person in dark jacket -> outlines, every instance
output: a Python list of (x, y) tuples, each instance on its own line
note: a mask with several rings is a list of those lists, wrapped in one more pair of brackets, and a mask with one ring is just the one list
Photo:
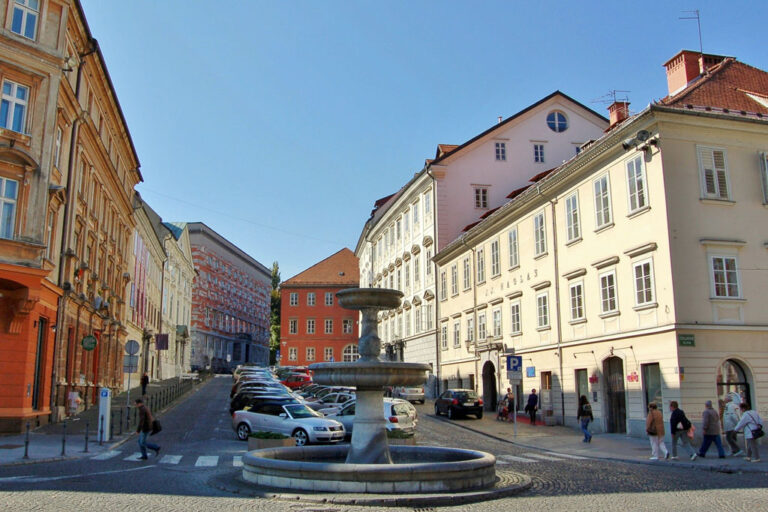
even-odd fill
[(719, 458), (725, 458), (724, 448), (723, 448), (720, 434), (721, 434), (720, 418), (716, 410), (713, 409), (712, 402), (709, 400), (705, 402), (705, 408), (702, 414), (702, 428), (703, 440), (698, 452), (698, 456), (704, 458), (707, 451), (713, 442), (716, 446)]
[(531, 393), (528, 397), (527, 404), (525, 410), (529, 415), (531, 419), (531, 425), (535, 426), (536, 416), (536, 412), (538, 408), (538, 396), (536, 393), (536, 389), (532, 389)]
[(152, 428), (153, 417), (150, 411), (144, 404), (142, 398), (137, 398), (135, 401), (139, 415), (139, 419), (136, 432), (139, 433), (138, 442), (141, 452), (140, 460), (144, 460), (148, 459), (147, 452), (147, 447), (155, 452), (155, 456), (158, 456), (160, 451), (161, 447), (146, 440)]
[(682, 445), (686, 449), (691, 460), (695, 460), (697, 455), (689, 437), (689, 431), (693, 426), (686, 416), (683, 410), (678, 407), (678, 401), (670, 401), (669, 408), (671, 413), (670, 420), (670, 431), (672, 436), (671, 459), (678, 460), (677, 451), (677, 443), (679, 439)]
[(146, 389), (148, 385), (149, 381), (149, 378), (146, 372), (145, 372), (141, 378), (140, 382), (141, 386), (141, 392), (142, 396), (146, 396)]
[(586, 396), (584, 395), (580, 396), (577, 419), (580, 423), (580, 427), (584, 435), (583, 442), (590, 443), (593, 435), (589, 432), (588, 426), (590, 421), (593, 421), (593, 416), (591, 407)]

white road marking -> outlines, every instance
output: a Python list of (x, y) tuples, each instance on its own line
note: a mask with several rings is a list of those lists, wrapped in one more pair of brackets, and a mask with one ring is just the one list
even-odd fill
[(73, 478), (91, 477), (95, 476), (111, 474), (141, 470), (150, 468), (154, 466), (149, 465), (136, 468), (108, 471), (95, 473), (79, 474), (50, 477), (20, 476), (0, 478), (0, 482), (16, 482), (35, 483), (62, 480)]
[(556, 453), (548, 452), (548, 454), (555, 455), (553, 456), (577, 460), (589, 460), (589, 458), (587, 457), (578, 456), (569, 454), (561, 453)]
[(554, 457), (548, 455), (544, 455), (536, 453), (526, 453), (525, 455), (528, 457), (532, 457), (538, 459), (549, 461), (562, 461), (562, 459)]
[(196, 467), (213, 467), (217, 465), (219, 457), (217, 456), (199, 456), (195, 464)]
[(181, 455), (165, 455), (160, 461), (161, 464), (178, 464), (180, 461), (182, 457)]
[(107, 460), (121, 454), (121, 451), (111, 450), (112, 451), (107, 451), (93, 457), (92, 456), (92, 460)]
[(507, 464), (511, 462), (530, 463), (539, 462), (539, 461), (511, 455), (501, 455), (497, 457), (497, 461), (499, 458), (502, 462), (502, 464)]
[(242, 456), (234, 456), (233, 459), (233, 466), (236, 467), (243, 467)]
[(134, 453), (128, 457), (127, 457), (122, 460), (129, 461), (136, 461), (140, 460), (141, 454), (141, 452), (136, 452)]

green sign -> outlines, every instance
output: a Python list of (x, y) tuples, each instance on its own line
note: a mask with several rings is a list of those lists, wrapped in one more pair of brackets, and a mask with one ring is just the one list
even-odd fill
[(692, 347), (695, 346), (695, 334), (678, 334), (678, 342), (679, 346), (688, 346)]
[(93, 350), (96, 347), (97, 343), (97, 338), (91, 335), (87, 335), (89, 336), (86, 336), (82, 339), (81, 344), (84, 350), (89, 351)]

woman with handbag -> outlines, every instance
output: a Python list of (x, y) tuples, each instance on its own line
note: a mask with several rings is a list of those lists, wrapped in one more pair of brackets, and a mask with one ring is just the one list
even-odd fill
[(693, 426), (686, 416), (683, 410), (678, 407), (678, 401), (670, 401), (670, 428), (672, 437), (671, 460), (678, 460), (677, 451), (677, 443), (679, 439), (682, 445), (686, 449), (691, 460), (695, 460), (697, 457), (695, 450), (691, 443), (692, 435), (689, 435)]
[(139, 419), (136, 432), (139, 433), (138, 442), (141, 452), (140, 460), (144, 460), (148, 459), (147, 452), (147, 447), (155, 452), (155, 456), (158, 456), (161, 448), (155, 444), (147, 441), (147, 437), (153, 429), (154, 418), (148, 408), (144, 404), (142, 398), (137, 398), (135, 401), (139, 415)]
[(659, 449), (663, 453), (665, 459), (669, 459), (669, 454), (663, 440), (665, 434), (663, 416), (660, 410), (659, 411), (655, 402), (651, 402), (648, 406), (649, 412), (646, 422), (646, 431), (649, 436), (652, 452), (650, 460), (659, 460)]
[(734, 431), (744, 430), (745, 443), (746, 447), (746, 453), (745, 460), (753, 462), (761, 462), (758, 447), (758, 439), (764, 435), (762, 427), (762, 419), (756, 411), (752, 410), (746, 402), (742, 402), (740, 406), (742, 413), (741, 419), (735, 427)]
[(577, 421), (579, 421), (581, 430), (584, 434), (583, 442), (590, 443), (592, 438), (592, 435), (589, 430), (589, 422), (593, 421), (593, 415), (591, 407), (586, 396), (581, 394), (579, 402), (579, 406), (577, 414)]

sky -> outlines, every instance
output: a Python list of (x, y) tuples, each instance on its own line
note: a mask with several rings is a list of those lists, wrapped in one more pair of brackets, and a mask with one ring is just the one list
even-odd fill
[(345, 247), (353, 250), (376, 199), (394, 193), (422, 168), (439, 143), (460, 144), (558, 89), (607, 117), (610, 90), (628, 98), (634, 113), (667, 94), (664, 63), (682, 49), (699, 50), (697, 21), (678, 19), (699, 8), (704, 52), (733, 56), (752, 66), (768, 70), (768, 50), (756, 20), (768, 20), (768, 1), (637, 2), (615, 1), (445, 1), (290, 0), (219, 2), (195, 0), (81, 0), (93, 36), (99, 41), (141, 164), (144, 181), (136, 189), (165, 221), (203, 222), (270, 269), (277, 260), (284, 281)]

